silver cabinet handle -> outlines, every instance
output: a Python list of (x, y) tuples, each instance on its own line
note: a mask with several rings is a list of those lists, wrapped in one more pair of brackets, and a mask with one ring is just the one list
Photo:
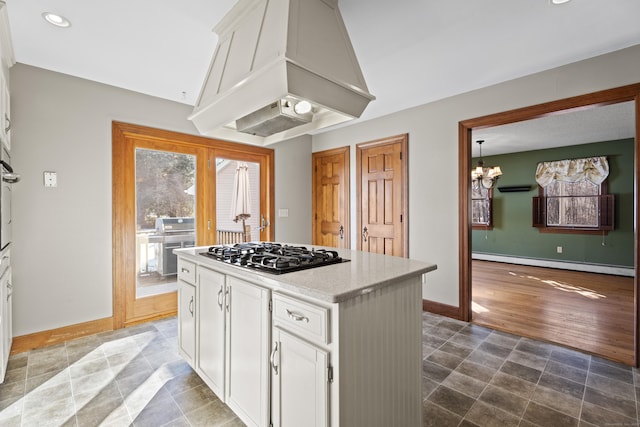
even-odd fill
[(363, 241), (366, 242), (367, 242), (368, 232), (368, 228), (365, 226), (362, 233)]
[(193, 318), (194, 312), (194, 297), (192, 296), (189, 303), (189, 311)]
[(270, 357), (270, 361), (275, 375), (278, 375), (278, 370), (279, 366), (276, 362), (276, 354), (278, 351), (278, 342), (274, 342), (274, 347), (271, 353)]
[(190, 270), (184, 267), (182, 267), (181, 270), (182, 273), (190, 273)]
[(230, 288), (227, 288), (225, 292), (226, 307), (226, 311), (229, 312), (230, 310)]
[(223, 293), (223, 287), (221, 284), (220, 289), (217, 295), (217, 303), (221, 311), (223, 311), (223, 301), (222, 297)]
[(11, 123), (10, 119), (6, 113), (5, 115), (5, 119), (7, 123), (7, 126), (5, 128), (5, 133), (9, 132), (11, 128)]
[(307, 323), (309, 322), (309, 318), (301, 314), (295, 312), (288, 309), (286, 309), (286, 311), (289, 317), (294, 320), (297, 321), (304, 321)]

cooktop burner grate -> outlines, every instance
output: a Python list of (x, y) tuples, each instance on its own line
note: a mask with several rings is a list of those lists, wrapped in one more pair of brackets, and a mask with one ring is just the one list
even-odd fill
[(275, 274), (279, 274), (349, 261), (340, 257), (337, 251), (324, 249), (309, 249), (303, 246), (298, 246), (269, 242), (261, 242), (259, 243), (240, 243), (233, 245), (220, 245), (212, 246), (205, 252), (201, 253), (201, 255), (234, 265), (250, 268)]

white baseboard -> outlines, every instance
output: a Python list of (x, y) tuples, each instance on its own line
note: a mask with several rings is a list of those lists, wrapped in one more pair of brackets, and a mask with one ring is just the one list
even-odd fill
[(634, 277), (636, 269), (627, 267), (592, 264), (586, 264), (551, 260), (527, 258), (479, 253), (472, 253), (472, 259), (509, 263), (519, 265), (523, 265), (554, 268), (588, 272), (615, 275), (621, 276)]

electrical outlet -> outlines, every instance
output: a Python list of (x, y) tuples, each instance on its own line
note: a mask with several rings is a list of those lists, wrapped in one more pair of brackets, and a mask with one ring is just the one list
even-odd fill
[(557, 246), (557, 253), (559, 254), (563, 253), (563, 247), (561, 246)]
[(45, 171), (43, 175), (44, 175), (44, 186), (47, 187), (57, 187), (57, 172)]

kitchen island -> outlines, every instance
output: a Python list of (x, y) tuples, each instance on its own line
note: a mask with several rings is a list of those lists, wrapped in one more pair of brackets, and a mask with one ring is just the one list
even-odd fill
[(394, 425), (421, 427), (422, 409), (421, 385), (422, 375), (422, 284), (424, 273), (437, 269), (435, 265), (419, 261), (350, 250), (336, 250), (345, 262), (276, 275), (230, 264), (201, 255), (208, 247), (178, 249), (179, 351), (212, 390), (249, 426), (385, 426)]

